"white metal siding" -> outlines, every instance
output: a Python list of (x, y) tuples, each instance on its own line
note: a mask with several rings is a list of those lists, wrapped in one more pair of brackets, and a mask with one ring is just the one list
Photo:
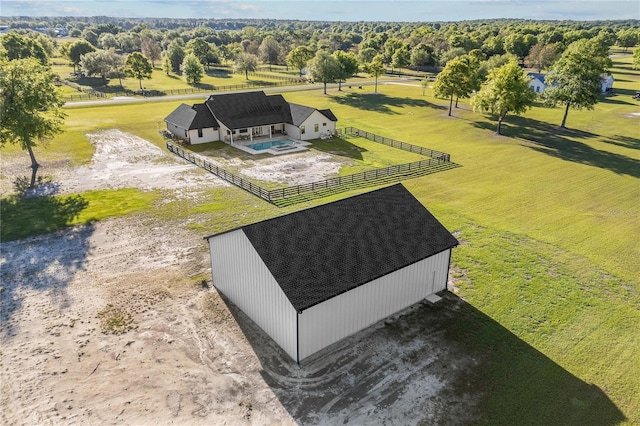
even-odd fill
[(276, 342), (292, 359), (296, 360), (297, 350), (296, 337), (296, 312), (242, 230), (237, 230), (209, 238), (213, 283), (216, 288), (220, 291), (246, 314)]
[(198, 137), (198, 129), (193, 129), (189, 131), (190, 143), (193, 144), (197, 144), (211, 142), (219, 140), (219, 133), (217, 129), (215, 130), (212, 128), (202, 128), (202, 137)]
[(299, 317), (299, 342), (300, 360), (305, 358), (321, 349), (421, 300), (430, 294), (446, 289), (450, 249), (440, 253), (335, 297), (302, 312)]

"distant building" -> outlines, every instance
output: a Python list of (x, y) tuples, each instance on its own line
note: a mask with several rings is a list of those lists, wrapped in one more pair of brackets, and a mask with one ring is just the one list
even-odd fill
[[(533, 91), (537, 93), (544, 93), (547, 87), (545, 80), (547, 74), (539, 73), (533, 73), (531, 72), (527, 74), (531, 79), (529, 84)], [(602, 81), (601, 86), (601, 93), (607, 93), (613, 90), (614, 77), (610, 74), (603, 74), (600, 76)]]

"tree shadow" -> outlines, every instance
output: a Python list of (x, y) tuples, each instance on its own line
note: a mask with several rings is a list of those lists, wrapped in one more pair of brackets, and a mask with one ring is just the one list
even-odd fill
[(368, 151), (366, 149), (356, 145), (342, 138), (335, 137), (327, 140), (317, 140), (313, 141), (312, 148), (322, 152), (325, 152), (330, 154), (359, 160), (363, 160), (363, 156), (362, 153)]
[[(2, 218), (2, 249), (0, 255), (1, 270), (0, 275), (2, 285), (0, 295), (1, 306), (0, 313), (0, 321), (3, 325), (1, 333), (3, 339), (15, 336), (17, 329), (17, 322), (13, 320), (14, 315), (23, 308), (23, 303), (32, 291), (47, 292), (57, 307), (62, 310), (71, 304), (66, 291), (67, 285), (73, 280), (75, 273), (83, 269), (86, 258), (91, 249), (89, 239), (95, 230), (93, 224), (68, 228), (69, 224), (88, 204), (81, 196), (58, 197), (48, 196), (25, 197), (15, 196), (1, 200), (0, 211)], [(42, 234), (34, 237), (24, 236)]]
[[(579, 130), (567, 129), (534, 119), (520, 116), (508, 117), (509, 123), (503, 123), (502, 128), (503, 135), (525, 140), (534, 145), (524, 145), (533, 150), (564, 160), (609, 170), (618, 174), (640, 177), (640, 161), (615, 153), (596, 149), (580, 141), (601, 136), (592, 133)], [(481, 122), (474, 122), (474, 126), (487, 130), (495, 131), (495, 123)]]
[(373, 417), (378, 424), (401, 424), (410, 419), (428, 424), (490, 424), (549, 425), (582, 424), (613, 425), (625, 420), (625, 416), (598, 386), (585, 382), (573, 375), (476, 308), (445, 290), (439, 294), (443, 299), (435, 305), (422, 301), (404, 310), (326, 348), (297, 364), (239, 309), (221, 295), (261, 363), (264, 380), (297, 424), (363, 424)]
[(640, 150), (640, 138), (636, 138), (627, 136), (619, 135), (615, 135), (610, 138), (608, 138), (605, 142), (626, 148)]
[(373, 94), (370, 93), (366, 94), (352, 92), (344, 95), (333, 95), (332, 100), (340, 104), (363, 110), (391, 114), (400, 114), (392, 111), (390, 107), (428, 107), (441, 110), (449, 109), (444, 106), (434, 104), (422, 99), (391, 97), (383, 93)]
[(232, 78), (232, 72), (228, 70), (210, 69), (212, 70), (207, 70), (205, 71), (207, 75), (211, 77), (224, 79), (227, 78)]
[(215, 90), (216, 88), (217, 87), (212, 84), (204, 83), (199, 83), (194, 86), (200, 89), (207, 90)]

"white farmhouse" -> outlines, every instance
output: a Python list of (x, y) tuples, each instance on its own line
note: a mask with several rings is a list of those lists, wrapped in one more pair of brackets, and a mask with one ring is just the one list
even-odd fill
[(318, 139), (335, 135), (337, 117), (328, 109), (320, 110), (310, 107), (287, 102), (282, 95), (267, 95), (261, 91), (212, 95), (203, 103), (190, 106), (182, 104), (164, 119), (168, 129), (174, 136), (191, 144), (196, 144), (217, 141), (224, 141), (231, 144), (241, 141), (252, 141), (256, 138), (271, 138), (277, 135), (286, 135), (290, 138), (300, 140)]
[(458, 245), (456, 238), (400, 183), (392, 186), (342, 200), (278, 217), (207, 237), (209, 243), (214, 286), (245, 313), (297, 363), (326, 347), (424, 299), (438, 300), (436, 293), (446, 289), (452, 248)]

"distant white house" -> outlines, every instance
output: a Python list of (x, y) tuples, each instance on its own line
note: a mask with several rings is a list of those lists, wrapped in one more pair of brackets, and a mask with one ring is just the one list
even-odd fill
[[(535, 73), (531, 72), (527, 74), (530, 78), (529, 85), (535, 93), (544, 93), (547, 87), (545, 80), (546, 78), (546, 74), (540, 73)], [(613, 90), (614, 77), (611, 74), (601, 74), (601, 93), (607, 93)]]
[(287, 102), (282, 95), (267, 95), (261, 91), (252, 92), (212, 95), (203, 103), (190, 106), (183, 103), (165, 118), (167, 130), (177, 137), (191, 144), (196, 144), (217, 141), (222, 141), (232, 144), (240, 141), (285, 134), (292, 139), (303, 140), (319, 139), (335, 134), (337, 118), (330, 109), (319, 110), (315, 108)]
[(540, 73), (529, 73), (527, 74), (531, 79), (529, 85), (535, 93), (542, 93), (546, 90), (545, 77), (547, 75)]
[(607, 93), (613, 90), (614, 77), (610, 74), (601, 74), (601, 78), (602, 82), (601, 89), (602, 93)]

